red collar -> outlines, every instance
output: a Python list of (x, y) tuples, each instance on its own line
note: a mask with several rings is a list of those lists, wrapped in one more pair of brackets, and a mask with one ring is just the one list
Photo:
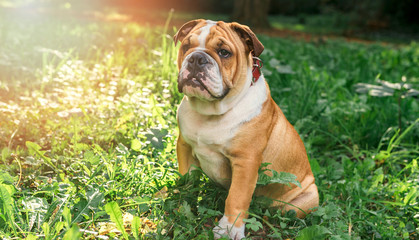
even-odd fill
[(252, 81), (251, 85), (252, 85), (257, 82), (257, 81), (261, 75), (261, 68), (263, 67), (263, 63), (262, 60), (254, 55), (252, 51), (253, 66), (252, 71), (253, 76), (252, 77)]

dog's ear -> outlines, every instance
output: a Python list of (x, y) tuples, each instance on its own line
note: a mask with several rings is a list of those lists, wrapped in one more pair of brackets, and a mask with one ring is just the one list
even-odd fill
[(238, 23), (234, 22), (230, 24), (230, 25), (233, 30), (238, 33), (239, 36), (249, 48), (250, 51), (253, 51), (253, 54), (257, 57), (263, 52), (264, 48), (263, 44), (261, 43), (257, 37), (248, 26), (242, 25)]
[(196, 19), (198, 20), (192, 20), (184, 24), (173, 37), (173, 39), (176, 47), (177, 42), (179, 41), (183, 42), (182, 41), (189, 32), (199, 23), (206, 20), (200, 19)]

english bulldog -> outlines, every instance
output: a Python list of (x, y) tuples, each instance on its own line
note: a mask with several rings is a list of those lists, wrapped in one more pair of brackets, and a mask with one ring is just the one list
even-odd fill
[[(270, 90), (260, 70), (261, 62), (258, 57), (264, 49), (263, 45), (248, 27), (234, 22), (230, 23), (200, 19), (186, 22), (174, 36), (174, 42), (181, 42), (177, 62), (179, 71), (178, 80), (178, 90), (185, 95), (178, 109), (177, 116), (180, 134), (177, 143), (177, 153), (179, 172), (183, 175), (195, 168), (200, 168), (213, 180), (229, 190), (225, 204), (224, 214), (213, 231), (216, 239), (226, 235), (232, 239), (240, 239), (245, 237), (245, 225), (243, 221), (248, 215), (248, 210), (253, 194), (265, 196), (274, 200), (274, 205), (281, 206), (284, 211), (295, 210), (298, 217), (303, 217), (319, 204), (318, 192), (303, 142), (296, 131), (270, 96)], [(293, 173), (301, 184), (301, 188), (294, 185), (290, 187), (283, 184), (272, 184), (256, 188), (259, 167), (266, 162), (271, 164), (267, 167), (278, 172)]]

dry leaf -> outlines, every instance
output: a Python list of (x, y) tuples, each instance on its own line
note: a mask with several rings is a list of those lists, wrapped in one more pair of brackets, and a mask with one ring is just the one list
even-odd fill
[[(111, 222), (103, 222), (99, 223), (100, 228), (99, 231), (99, 235), (109, 235), (107, 234), (113, 233), (119, 235), (122, 233), (117, 229), (115, 224)], [(156, 224), (150, 220), (144, 217), (142, 217), (143, 218), (140, 218), (141, 222), (140, 226), (139, 231), (141, 234), (145, 234), (150, 232), (154, 232), (157, 228)], [(125, 230), (129, 233), (131, 232), (131, 227), (134, 216), (127, 212), (123, 214), (123, 222)]]
[(168, 190), (167, 186), (165, 186), (158, 192), (154, 193), (153, 197), (154, 196), (156, 198), (160, 198), (164, 199), (167, 198), (168, 194), (167, 192)]

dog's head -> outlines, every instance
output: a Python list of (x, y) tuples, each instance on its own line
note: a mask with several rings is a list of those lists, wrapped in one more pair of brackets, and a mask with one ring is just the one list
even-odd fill
[(179, 40), (181, 44), (178, 57), (178, 66), (179, 70), (178, 83), (178, 89), (190, 98), (196, 101), (212, 102), (223, 101), (228, 98), (232, 98), (242, 92), (245, 87), (249, 87), (251, 82), (252, 56), (259, 56), (264, 48), (253, 32), (246, 26), (236, 23), (226, 23), (221, 21), (217, 22), (199, 19), (188, 22), (181, 27), (174, 37), (175, 45)]

